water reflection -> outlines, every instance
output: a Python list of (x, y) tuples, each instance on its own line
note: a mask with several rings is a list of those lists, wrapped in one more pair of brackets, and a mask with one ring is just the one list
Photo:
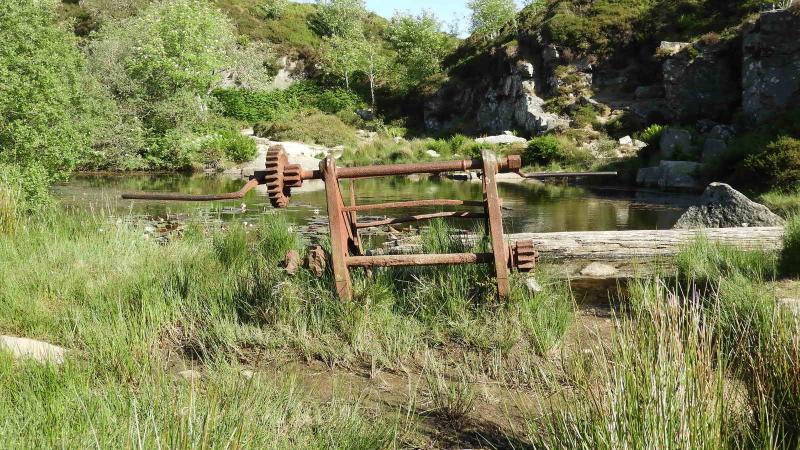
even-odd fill
[[(504, 222), (507, 232), (541, 232), (640, 229), (662, 229), (671, 227), (691, 201), (691, 197), (654, 194), (644, 197), (639, 193), (629, 191), (527, 183), (518, 185), (501, 183), (499, 189), (504, 201)], [(274, 213), (263, 190), (252, 192), (242, 200), (212, 203), (141, 201), (127, 201), (119, 198), (123, 191), (165, 191), (204, 194), (238, 190), (243, 181), (214, 175), (145, 174), (141, 175), (79, 175), (67, 183), (53, 189), (66, 205), (90, 209), (102, 209), (118, 215), (144, 215), (162, 217), (169, 215), (208, 217), (219, 220), (255, 220), (262, 215)], [(446, 180), (427, 179), (412, 181), (403, 177), (358, 180), (356, 184), (356, 196), (359, 204), (418, 199), (451, 198), (479, 200), (483, 197), (480, 183)], [(323, 190), (296, 193), (285, 211), (297, 224), (318, 221), (325, 213), (325, 195)], [(428, 208), (397, 211), (376, 211), (370, 216), (403, 215), (434, 211)], [(343, 189), (346, 193), (350, 182), (342, 182)]]

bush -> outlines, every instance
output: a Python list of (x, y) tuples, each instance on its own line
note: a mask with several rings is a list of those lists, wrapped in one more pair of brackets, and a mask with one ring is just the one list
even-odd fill
[(287, 118), (302, 109), (317, 109), (332, 114), (347, 110), (353, 111), (364, 104), (357, 95), (351, 91), (340, 89), (326, 90), (315, 84), (308, 82), (296, 83), (284, 90), (257, 91), (242, 89), (216, 89), (213, 94), (218, 102), (220, 112), (225, 116), (254, 123), (260, 121), (273, 121)]
[(58, 23), (58, 15), (53, 6), (54, 2), (43, 2), (32, 0), (0, 1), (0, 103), (0, 163), (37, 167), (34, 171), (42, 171), (45, 180), (65, 179), (75, 167), (81, 157), (90, 151), (95, 131), (106, 127), (99, 120), (104, 114), (109, 99), (93, 99), (95, 82), (89, 75), (74, 35)]
[(52, 200), (48, 186), (48, 179), (46, 170), (39, 166), (33, 165), (24, 167), (0, 164), (0, 228), (14, 220), (21, 213), (28, 213), (36, 211), (50, 204)]
[(762, 180), (762, 183), (771, 187), (792, 186), (800, 182), (800, 139), (784, 136), (768, 145), (758, 153), (747, 157), (743, 164), (744, 170), (755, 180)]
[(577, 164), (585, 162), (591, 157), (587, 151), (577, 148), (574, 143), (565, 138), (548, 135), (532, 139), (522, 154), (523, 165), (548, 164), (554, 163), (559, 164)]
[(652, 124), (643, 130), (639, 134), (638, 139), (646, 143), (651, 146), (656, 146), (659, 142), (662, 134), (665, 128), (663, 125), (656, 124)]
[(597, 110), (591, 105), (586, 105), (580, 107), (573, 111), (571, 115), (573, 119), (572, 125), (576, 128), (583, 128), (589, 125), (593, 125), (597, 124)]
[[(242, 163), (252, 160), (257, 154), (257, 146), (254, 140), (247, 136), (243, 135), (237, 131), (233, 131), (225, 130), (214, 136), (208, 143), (203, 146), (204, 155), (218, 155), (237, 163)], [(212, 162), (212, 158), (206, 158), (206, 163)]]
[(355, 130), (348, 126), (335, 116), (318, 112), (312, 112), (305, 114), (300, 114), (292, 118), (279, 120), (269, 123), (258, 123), (254, 130), (257, 136), (279, 141), (298, 141), (330, 147), (341, 145), (356, 145)]

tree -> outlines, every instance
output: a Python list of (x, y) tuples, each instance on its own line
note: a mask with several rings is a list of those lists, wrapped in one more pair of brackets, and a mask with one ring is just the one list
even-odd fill
[(380, 41), (364, 39), (353, 41), (353, 45), (356, 50), (358, 64), (361, 72), (365, 74), (369, 83), (372, 109), (374, 109), (376, 104), (376, 98), (375, 89), (378, 82), (379, 78), (383, 76), (388, 68), (388, 62), (383, 52)]
[(260, 6), (260, 10), (264, 18), (274, 20), (280, 19), (285, 13), (289, 6), (289, 0), (267, 0)]
[(325, 36), (334, 37), (355, 37), (363, 35), (363, 22), (368, 14), (363, 0), (317, 0), (318, 11), (315, 17), (315, 21), (320, 33)]
[(40, 0), (0, 1), (0, 67), (0, 164), (15, 165), (20, 172), (48, 178), (44, 183), (66, 178), (75, 167), (82, 155), (90, 151), (98, 129), (106, 128), (103, 119), (111, 103), (100, 95), (95, 98), (97, 84), (89, 75), (73, 34), (57, 23), (56, 3)]
[(513, 0), (469, 0), (468, 5), (472, 12), (471, 19), (471, 32), (493, 39), (497, 37), (500, 30), (503, 26), (515, 17), (516, 11), (516, 5)]
[(338, 36), (331, 36), (324, 39), (323, 56), (323, 63), (329, 72), (344, 79), (346, 88), (350, 90), (350, 82), (352, 74), (359, 68), (359, 55), (357, 46), (353, 45), (353, 41), (359, 38), (349, 38)]
[(221, 82), (223, 71), (234, 65), (231, 56), (236, 47), (233, 27), (226, 16), (207, 2), (198, 0), (166, 0), (152, 4), (139, 14), (118, 22), (109, 22), (97, 35), (89, 46), (91, 69), (110, 91), (121, 112), (133, 127), (142, 126), (148, 143), (141, 156), (152, 166), (167, 168), (183, 167), (190, 163), (190, 149), (182, 147), (181, 132), (204, 119), (212, 89)]
[(455, 46), (455, 39), (442, 31), (442, 24), (432, 12), (425, 10), (420, 15), (414, 16), (410, 14), (398, 12), (393, 17), (386, 33), (386, 38), (397, 53), (396, 60), (405, 73), (406, 84), (415, 85), (428, 77), (441, 71), (442, 60)]

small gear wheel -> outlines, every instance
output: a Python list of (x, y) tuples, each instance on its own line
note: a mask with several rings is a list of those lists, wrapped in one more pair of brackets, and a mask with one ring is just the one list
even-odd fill
[(288, 204), (291, 193), (291, 188), (302, 186), (301, 167), (295, 164), (289, 164), (285, 149), (280, 145), (273, 145), (268, 149), (266, 157), (266, 175), (265, 179), (269, 198), (272, 205), (277, 208), (285, 208)]
[(535, 248), (533, 242), (529, 240), (521, 240), (515, 242), (514, 246), (511, 252), (511, 266), (521, 272), (529, 272), (534, 270), (538, 256), (538, 252)]

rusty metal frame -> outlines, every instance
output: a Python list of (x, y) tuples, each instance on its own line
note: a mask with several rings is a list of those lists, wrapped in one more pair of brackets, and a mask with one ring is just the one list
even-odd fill
[[(304, 170), (295, 164), (290, 164), (282, 145), (271, 146), (267, 153), (265, 170), (256, 172), (242, 189), (236, 192), (216, 195), (192, 195), (149, 193), (123, 194), (123, 198), (133, 199), (201, 201), (238, 199), (260, 184), (266, 185), (271, 203), (278, 208), (287, 207), (292, 188), (301, 187), (304, 180), (321, 179), (325, 184), (331, 248), (330, 261), (337, 295), (343, 300), (351, 300), (353, 295), (351, 268), (468, 264), (491, 264), (494, 268), (498, 297), (505, 298), (510, 294), (510, 269), (529, 271), (535, 267), (537, 253), (531, 241), (517, 241), (513, 247), (506, 244), (503, 228), (501, 206), (496, 177), (498, 173), (519, 172), (521, 161), (519, 155), (500, 158), (490, 151), (483, 151), (480, 158), (465, 160), (412, 164), (374, 165), (358, 167), (337, 167), (335, 159), (331, 155), (321, 161), (318, 170)], [(360, 229), (433, 219), (435, 218), (484, 219), (491, 246), (491, 253), (422, 254), (366, 256), (359, 234)], [(356, 204), (355, 183), (357, 179), (426, 173), (433, 174), (469, 170), (481, 171), (484, 197), (482, 201), (447, 199), (418, 200), (361, 205)], [(441, 212), (362, 222), (358, 222), (358, 212), (380, 209), (399, 209), (432, 206), (482, 207), (483, 212), (463, 211)], [(307, 253), (306, 260), (315, 274), (322, 275), (327, 264), (319, 246)], [(569, 173), (565, 174), (534, 174), (528, 178), (541, 178), (549, 176), (575, 177), (580, 176), (611, 175), (616, 173)], [(349, 205), (345, 205), (340, 180), (349, 180)], [(297, 254), (292, 261), (299, 259)]]

